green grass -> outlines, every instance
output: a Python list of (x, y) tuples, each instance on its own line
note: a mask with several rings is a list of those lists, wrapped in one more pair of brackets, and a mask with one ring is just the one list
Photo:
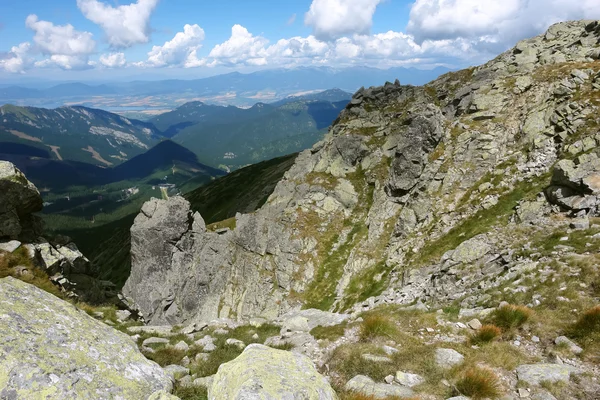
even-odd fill
[(182, 400), (208, 400), (208, 393), (207, 388), (203, 387), (189, 386), (190, 387), (177, 386), (174, 391), (173, 394), (178, 397)]
[(186, 356), (186, 352), (169, 347), (164, 346), (156, 349), (154, 353), (145, 353), (145, 356), (149, 359), (164, 367), (175, 364), (179, 364), (181, 360)]
[(513, 214), (515, 208), (519, 201), (533, 197), (542, 190), (548, 181), (548, 176), (544, 175), (531, 182), (519, 182), (513, 191), (500, 197), (497, 204), (486, 210), (481, 210), (439, 238), (428, 242), (418, 253), (413, 253), (409, 259), (409, 263), (416, 267), (424, 265), (439, 260), (444, 253), (457, 247), (463, 242), (477, 235), (488, 232), (494, 226), (508, 224), (508, 217)]
[(327, 340), (334, 341), (343, 336), (344, 336), (345, 330), (347, 326), (347, 322), (342, 324), (327, 327), (323, 326), (318, 326), (314, 328), (309, 333), (318, 340)]
[(398, 330), (394, 321), (385, 315), (380, 314), (366, 315), (360, 326), (360, 340), (365, 341), (372, 340), (379, 337), (391, 338), (397, 334)]

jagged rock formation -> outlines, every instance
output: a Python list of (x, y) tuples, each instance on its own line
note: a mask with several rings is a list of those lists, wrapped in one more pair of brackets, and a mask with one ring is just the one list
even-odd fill
[(200, 214), (191, 215), (187, 202), (178, 198), (147, 203), (132, 228), (132, 274), (123, 291), (131, 303), (137, 305), (149, 323), (180, 323), (222, 317), (241, 319), (252, 316), (273, 317), (301, 307), (361, 311), (382, 303), (406, 304), (421, 301), (444, 304), (459, 299), (465, 307), (480, 303), (481, 290), (497, 287), (518, 275), (536, 268), (536, 261), (521, 257), (515, 250), (515, 227), (550, 229), (555, 225), (549, 214), (563, 213), (565, 217), (577, 217), (574, 223), (597, 213), (598, 149), (600, 142), (597, 117), (600, 94), (600, 22), (578, 21), (554, 25), (543, 35), (519, 42), (515, 48), (478, 67), (445, 75), (423, 87), (402, 86), (398, 83), (358, 91), (320, 144), (300, 154), (264, 206), (253, 214), (235, 216), (236, 229), (213, 232), (206, 231)]
[(0, 399), (80, 399), (84, 398), (95, 399), (146, 399), (155, 392), (163, 390), (171, 392), (172, 381), (159, 366), (144, 357), (130, 338), (108, 326), (95, 320), (74, 306), (40, 289), (10, 277), (0, 280), (0, 334), (3, 343), (0, 347)]
[(46, 272), (52, 281), (64, 291), (74, 297), (80, 296), (85, 300), (97, 302), (105, 301), (107, 296), (113, 296), (114, 285), (109, 282), (99, 281), (93, 278), (94, 272), (89, 261), (66, 236), (53, 238), (52, 243), (42, 237), (42, 226), (41, 219), (34, 214), (42, 209), (42, 197), (34, 184), (27, 180), (24, 174), (10, 162), (0, 161), (0, 250), (11, 253), (23, 248), (34, 264)]

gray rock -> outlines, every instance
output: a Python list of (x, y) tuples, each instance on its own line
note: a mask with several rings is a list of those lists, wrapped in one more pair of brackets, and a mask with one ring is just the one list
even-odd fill
[(42, 199), (35, 185), (28, 181), (21, 171), (15, 167), (12, 163), (5, 161), (0, 161), (0, 238), (16, 239), (27, 239), (32, 240), (38, 237), (41, 230), (38, 219), (31, 214), (42, 210)]
[(131, 316), (131, 312), (127, 310), (117, 310), (116, 313), (117, 320), (121, 322), (127, 321)]
[(193, 386), (203, 387), (207, 388), (212, 386), (214, 378), (214, 375), (211, 376), (198, 378), (193, 381)]
[(139, 333), (155, 334), (163, 336), (173, 336), (177, 334), (172, 331), (172, 326), (168, 325), (164, 325), (162, 326), (132, 326), (127, 328), (127, 331), (134, 334)]
[(474, 319), (470, 321), (467, 324), (470, 328), (474, 330), (479, 330), (482, 326), (482, 324), (478, 319)]
[(0, 398), (14, 398), (31, 399), (38, 398), (42, 392), (47, 399), (118, 398), (137, 399), (146, 398), (160, 390), (171, 391), (172, 385), (170, 379), (157, 364), (148, 360), (140, 353), (135, 344), (128, 336), (111, 328), (70, 304), (42, 290), (21, 281), (9, 277), (0, 280), (0, 334), (5, 344), (0, 347)]
[(410, 388), (382, 383), (376, 383), (369, 377), (361, 375), (357, 375), (345, 384), (345, 391), (356, 392), (367, 396), (371, 396), (376, 399), (384, 399), (395, 396), (402, 398), (406, 398), (414, 396), (414, 392)]
[(11, 241), (0, 243), (0, 251), (4, 251), (10, 253), (14, 252), (16, 250), (21, 246), (21, 242), (20, 242), (16, 240), (11, 240)]
[(545, 381), (553, 383), (558, 382), (563, 382), (568, 383), (572, 374), (580, 374), (581, 370), (573, 366), (562, 364), (563, 365), (555, 364), (532, 364), (528, 365), (522, 365), (517, 367), (516, 371), (518, 379), (532, 385), (539, 385), (540, 383)]
[(179, 341), (174, 347), (175, 350), (186, 352), (189, 350), (189, 345), (184, 341)]
[(456, 365), (461, 364), (464, 360), (464, 356), (455, 350), (451, 349), (437, 348), (435, 354), (435, 360), (438, 367), (445, 369), (450, 369)]
[(558, 345), (564, 345), (573, 353), (577, 355), (581, 354), (583, 351), (583, 349), (575, 343), (566, 337), (564, 336), (560, 336), (555, 339), (555, 344)]
[(240, 340), (231, 338), (230, 338), (226, 340), (226, 344), (229, 345), (237, 347), (240, 349), (244, 349), (246, 346), (244, 342)]
[(361, 355), (361, 359), (362, 358), (367, 361), (375, 362), (380, 363), (391, 363), (392, 359), (388, 357), (375, 355), (366, 353)]
[(491, 246), (482, 240), (483, 235), (479, 235), (460, 244), (455, 250), (452, 255), (452, 261), (459, 263), (470, 263), (479, 259), (486, 255), (491, 250)]
[(425, 382), (425, 379), (421, 376), (417, 374), (408, 373), (401, 371), (397, 371), (395, 377), (395, 381), (401, 385), (408, 387), (412, 387), (417, 386)]
[(180, 365), (169, 365), (163, 368), (166, 374), (171, 377), (172, 380), (175, 381), (180, 379), (187, 375), (189, 375), (189, 369)]
[(293, 400), (297, 399), (334, 400), (337, 396), (325, 378), (319, 374), (309, 358), (300, 354), (272, 349), (262, 345), (250, 344), (239, 357), (230, 362), (221, 365), (209, 389), (209, 399), (213, 400), (222, 399), (288, 399)]

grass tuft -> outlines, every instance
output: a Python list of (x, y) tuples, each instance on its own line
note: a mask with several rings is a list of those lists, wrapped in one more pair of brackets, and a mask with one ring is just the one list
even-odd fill
[(182, 400), (208, 400), (208, 393), (207, 388), (203, 387), (193, 386), (178, 386), (175, 390), (173, 394)]
[(186, 354), (184, 351), (178, 350), (171, 347), (163, 347), (158, 349), (153, 353), (145, 353), (145, 356), (149, 359), (156, 362), (163, 367), (174, 364), (178, 364), (182, 360)]
[(600, 304), (584, 312), (577, 321), (570, 329), (570, 336), (577, 338), (584, 338), (596, 334), (600, 334)]
[(500, 336), (502, 332), (500, 328), (494, 325), (489, 324), (483, 326), (470, 338), (470, 342), (475, 345), (489, 343), (493, 341)]
[(483, 368), (474, 367), (466, 371), (459, 380), (456, 385), (456, 389), (462, 394), (470, 397), (475, 400), (489, 398), (496, 398), (500, 396), (501, 388), (498, 378), (493, 371)]
[(496, 309), (492, 315), (492, 317), (496, 325), (506, 330), (517, 328), (523, 325), (533, 315), (533, 311), (526, 306), (510, 305), (506, 305)]
[(397, 328), (392, 320), (384, 315), (377, 314), (366, 316), (360, 326), (360, 340), (365, 341), (380, 337), (393, 337), (397, 332)]

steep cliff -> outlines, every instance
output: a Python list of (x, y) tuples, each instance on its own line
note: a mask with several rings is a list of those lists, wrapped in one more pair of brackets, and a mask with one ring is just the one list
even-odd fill
[(497, 288), (521, 273), (543, 267), (540, 260), (523, 252), (523, 243), (565, 225), (584, 226), (598, 213), (597, 184), (600, 178), (598, 102), (600, 98), (600, 25), (596, 20), (555, 24), (543, 35), (517, 43), (516, 47), (481, 66), (445, 75), (421, 88), (388, 83), (380, 87), (359, 90), (331, 128), (324, 140), (300, 155), (262, 208), (251, 214), (237, 214), (233, 230), (207, 231), (201, 215), (192, 213), (185, 199), (154, 200), (146, 204), (132, 227), (132, 272), (123, 292), (130, 304), (138, 308), (149, 324), (180, 323), (224, 317), (242, 319), (253, 316), (273, 318), (297, 307), (361, 311), (380, 303), (410, 304), (419, 300), (442, 304), (457, 300), (466, 305), (480, 304), (483, 289)]

